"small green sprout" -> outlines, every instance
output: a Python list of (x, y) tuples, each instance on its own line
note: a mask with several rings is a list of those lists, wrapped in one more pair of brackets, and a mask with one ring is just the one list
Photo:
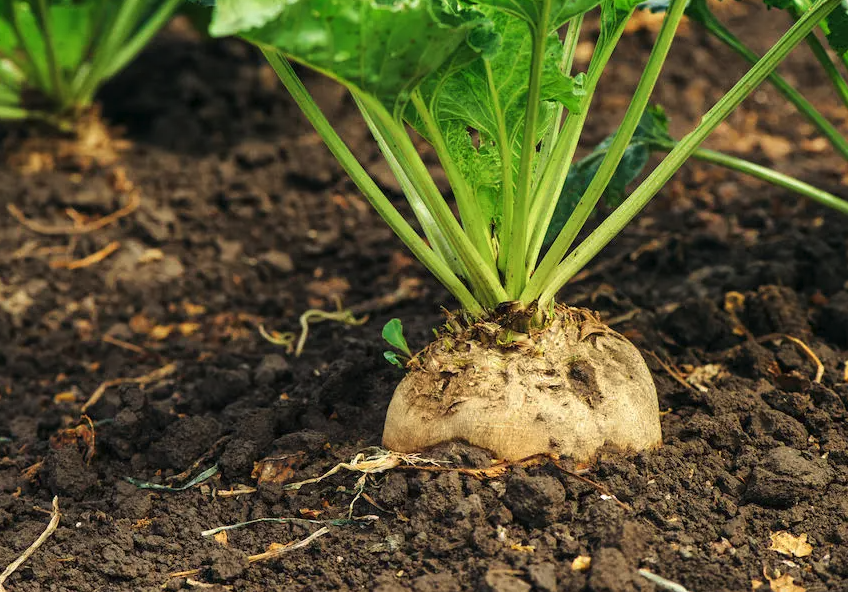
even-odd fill
[(394, 318), (385, 324), (382, 331), (382, 337), (388, 344), (404, 353), (406, 357), (398, 355), (395, 351), (385, 351), (383, 355), (385, 359), (394, 365), (402, 369), (406, 366), (404, 362), (412, 358), (412, 353), (403, 334), (403, 326), (399, 318)]

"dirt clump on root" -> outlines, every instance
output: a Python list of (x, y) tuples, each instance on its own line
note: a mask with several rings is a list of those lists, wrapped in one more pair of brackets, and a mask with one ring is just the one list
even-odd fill
[(634, 452), (658, 447), (661, 442), (658, 402), (652, 377), (638, 349), (621, 335), (603, 324), (590, 310), (559, 306), (542, 329), (522, 332), (510, 327), (510, 318), (464, 324), (452, 317), (435, 341), (410, 363), (410, 370), (398, 386), (388, 410), (383, 439), (384, 446), (402, 452), (415, 452), (458, 439), (490, 451), (495, 457), (514, 460), (544, 453), (567, 455), (579, 461), (591, 460), (603, 445)]

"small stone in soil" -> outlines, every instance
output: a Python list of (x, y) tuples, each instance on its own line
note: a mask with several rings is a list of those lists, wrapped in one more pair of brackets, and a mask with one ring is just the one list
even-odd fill
[(779, 507), (788, 507), (802, 500), (809, 499), (816, 492), (826, 487), (831, 480), (831, 474), (826, 460), (817, 458), (812, 460), (805, 458), (801, 452), (792, 448), (781, 446), (768, 452), (763, 461), (753, 469), (745, 494), (745, 500), (764, 506)]
[(528, 569), (529, 576), (535, 587), (544, 592), (556, 592), (557, 588), (557, 582), (554, 563), (543, 563), (536, 565), (531, 565)]
[(261, 386), (270, 385), (284, 377), (289, 370), (289, 365), (285, 358), (277, 354), (271, 354), (264, 357), (254, 372), (254, 383)]
[(259, 256), (259, 262), (267, 264), (275, 270), (281, 273), (290, 273), (295, 270), (295, 266), (291, 256), (287, 253), (279, 251), (269, 251)]
[(270, 164), (278, 158), (278, 151), (275, 146), (270, 145), (266, 142), (254, 141), (246, 141), (234, 149), (236, 162), (242, 167), (249, 170)]
[(522, 580), (505, 570), (495, 569), (490, 569), (485, 576), (485, 582), (491, 592), (530, 592), (531, 588), (530, 584)]
[(238, 241), (231, 241), (219, 238), (215, 241), (219, 251), (220, 260), (225, 263), (232, 263), (238, 260), (241, 256), (243, 252), (243, 244)]
[(530, 476), (520, 470), (515, 472), (509, 480), (504, 498), (505, 505), (510, 509), (516, 520), (528, 527), (540, 528), (555, 522), (561, 513), (566, 494), (565, 489), (559, 481), (550, 475)]

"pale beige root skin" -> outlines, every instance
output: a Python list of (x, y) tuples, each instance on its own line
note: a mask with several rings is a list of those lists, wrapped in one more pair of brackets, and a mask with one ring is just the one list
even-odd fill
[(519, 346), (505, 347), (479, 340), (461, 341), (447, 334), (440, 337), (421, 353), (397, 388), (388, 409), (382, 445), (397, 452), (418, 452), (444, 442), (459, 440), (489, 450), (496, 458), (515, 460), (543, 453), (569, 456), (578, 461), (590, 461), (604, 444), (626, 451), (641, 451), (662, 445), (657, 394), (650, 373), (638, 349), (622, 336), (604, 325), (588, 310), (561, 307), (548, 328), (530, 335)]

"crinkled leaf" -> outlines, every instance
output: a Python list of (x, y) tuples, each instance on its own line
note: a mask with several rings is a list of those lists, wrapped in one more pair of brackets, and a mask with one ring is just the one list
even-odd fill
[(605, 39), (614, 31), (628, 20), (637, 6), (641, 4), (643, 0), (601, 0), (601, 16), (600, 20), (601, 26), (601, 35), (598, 41), (598, 44), (604, 43)]
[(480, 42), (473, 30), (486, 27), (487, 21), (479, 10), (455, 0), (285, 0), (219, 0), (215, 7), (210, 33), (214, 36), (240, 34), (252, 42), (279, 50), (288, 57), (320, 71), (344, 84), (375, 96), (392, 112), (405, 103), (409, 93), (426, 76), (440, 67), (471, 36), (471, 42)]
[(501, 178), (501, 160), (496, 146), (484, 136), (480, 137), (479, 145), (475, 146), (465, 124), (460, 121), (444, 121), (442, 128), (451, 156), (454, 160), (481, 208), (482, 214), (485, 220), (492, 222), (500, 219), (502, 209), (499, 197)]
[(394, 318), (385, 324), (382, 330), (382, 336), (385, 341), (397, 349), (410, 356), (412, 355), (409, 347), (403, 334), (403, 328), (400, 319)]
[(286, 8), (287, 3), (279, 0), (219, 0), (212, 2), (199, 2), (205, 6), (214, 5), (214, 13), (209, 32), (214, 37), (236, 35), (271, 24)]
[[(501, 42), (490, 46), (482, 56), (477, 55), (469, 62), (463, 52), (459, 52), (439, 70), (426, 78), (418, 88), (445, 137), (451, 157), (457, 162), (489, 221), (497, 221), (500, 214), (501, 159), (497, 143), (502, 125), (509, 145), (512, 163), (518, 164), (524, 125), (532, 49), (531, 34), (525, 22), (509, 14), (490, 11), (493, 30)], [(563, 48), (554, 32), (548, 39), (544, 59), (539, 123), (537, 133), (539, 140), (552, 123), (557, 101), (572, 110), (577, 110), (582, 93), (582, 77), (571, 78), (562, 73), (559, 66)], [(410, 105), (406, 114), (408, 121), (426, 138), (426, 131)]]
[[(531, 36), (526, 27), (518, 20), (509, 16), (494, 14), (493, 21), (501, 41), (496, 52), (487, 58), (480, 58), (458, 68), (453, 62), (427, 78), (420, 87), (425, 102), (430, 105), (438, 121), (459, 121), (487, 136), (493, 138), (498, 136), (498, 122), (496, 111), (498, 104), (503, 114), (510, 140), (520, 139), (526, 105), (532, 48)], [(559, 67), (562, 49), (556, 34), (551, 34), (546, 45), (542, 83), (542, 101), (559, 101), (571, 110), (576, 110), (583, 92), (579, 81), (562, 73)], [(496, 97), (491, 95), (486, 60), (493, 77)]]
[[(606, 189), (603, 196), (608, 206), (615, 207), (624, 200), (626, 187), (636, 179), (647, 163), (651, 152), (657, 148), (657, 144), (673, 141), (668, 132), (668, 119), (661, 107), (648, 107), (643, 114), (631, 140)], [(565, 185), (558, 201), (555, 212), (546, 234), (545, 244), (552, 242), (565, 224), (580, 199), (585, 192), (598, 170), (615, 135), (614, 133), (606, 138), (587, 156), (570, 168)]]
[(536, 28), (544, 16), (544, 12), (547, 4), (548, 14), (547, 32), (551, 32), (556, 30), (568, 21), (576, 16), (587, 12), (599, 4), (600, 0), (476, 0), (479, 4), (491, 6), (523, 20)]

